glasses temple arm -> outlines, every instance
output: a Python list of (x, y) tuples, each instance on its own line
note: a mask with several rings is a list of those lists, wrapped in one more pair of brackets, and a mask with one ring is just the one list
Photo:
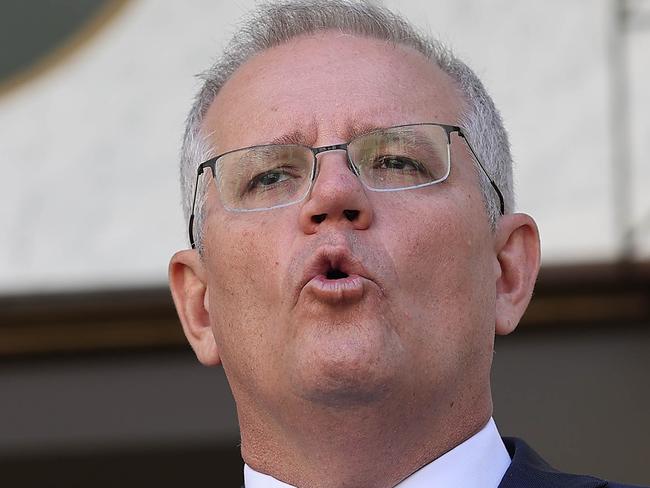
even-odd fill
[(199, 180), (200, 176), (203, 172), (203, 168), (199, 167), (197, 174), (195, 186), (191, 211), (189, 218), (188, 225), (189, 240), (192, 249), (196, 249), (193, 232), (193, 226), (195, 218), (195, 208), (198, 189)]
[(464, 139), (474, 158), (478, 164), (480, 168), (487, 178), (491, 185), (495, 191), (499, 199), (500, 211), (501, 215), (505, 215), (505, 207), (504, 198), (502, 193), (485, 168), (481, 162), (478, 156), (467, 138), (463, 132), (460, 129), (458, 132), (460, 136)]

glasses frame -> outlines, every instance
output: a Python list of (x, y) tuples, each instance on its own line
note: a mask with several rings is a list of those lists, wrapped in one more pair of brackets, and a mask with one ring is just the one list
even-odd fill
[[(451, 134), (456, 133), (464, 140), (479, 167), (485, 175), (495, 192), (499, 200), (499, 206), (501, 215), (505, 214), (505, 207), (503, 194), (483, 165), (469, 142), (462, 127), (454, 125), (431, 122), (425, 123), (405, 124), (378, 129), (378, 131), (414, 126), (439, 126), (445, 131), (447, 137), (448, 173), (443, 178), (422, 184), (402, 188), (388, 189), (378, 189), (370, 187), (360, 180), (363, 186), (368, 190), (381, 192), (394, 191), (400, 191), (419, 188), (436, 184), (446, 180), (451, 169)], [(348, 167), (358, 178), (361, 174), (356, 166), (350, 159), (348, 151), (348, 146), (360, 137), (364, 137), (376, 131), (372, 131), (357, 137), (346, 143), (313, 147), (297, 144), (292, 146), (300, 146), (309, 149), (313, 155), (313, 163), (309, 187), (304, 196), (297, 200), (269, 208), (251, 209), (227, 209), (234, 212), (248, 212), (269, 210), (288, 206), (302, 201), (310, 194), (318, 174), (319, 164), (317, 156), (322, 153), (330, 151), (342, 150), (346, 152)], [(193, 232), (193, 226), (195, 218), (195, 209), (200, 177), (208, 167), (211, 171), (213, 179), (216, 174), (216, 165), (221, 158), (232, 153), (259, 147), (282, 145), (290, 146), (293, 144), (260, 144), (232, 150), (218, 155), (203, 162), (198, 166), (191, 211), (188, 224), (189, 238), (192, 250), (196, 248)]]

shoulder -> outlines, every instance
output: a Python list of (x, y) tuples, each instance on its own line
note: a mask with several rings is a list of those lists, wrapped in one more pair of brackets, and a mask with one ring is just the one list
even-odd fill
[(592, 476), (578, 475), (560, 472), (552, 467), (521, 439), (505, 437), (503, 441), (511, 457), (512, 461), (498, 488), (644, 488), (631, 485), (609, 482)]
[(608, 481), (607, 488), (646, 488), (638, 485), (636, 485), (620, 484), (620, 483), (609, 482)]

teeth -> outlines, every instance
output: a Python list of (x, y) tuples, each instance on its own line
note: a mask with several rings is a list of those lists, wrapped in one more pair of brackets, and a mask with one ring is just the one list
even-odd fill
[(328, 279), (337, 280), (335, 279), (340, 279), (348, 277), (348, 274), (345, 273), (340, 270), (336, 269), (331, 269), (327, 272), (326, 276)]

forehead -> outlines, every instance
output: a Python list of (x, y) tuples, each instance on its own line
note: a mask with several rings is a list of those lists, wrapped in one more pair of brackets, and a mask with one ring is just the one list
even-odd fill
[(462, 98), (449, 76), (422, 54), (409, 47), (345, 33), (327, 31), (296, 38), (260, 53), (241, 66), (223, 86), (204, 118), (203, 129), (219, 152), (249, 145), (268, 143), (296, 133), (303, 143), (313, 145), (347, 141), (353, 135), (368, 129), (409, 123), (436, 122), (456, 124), (463, 106)]

